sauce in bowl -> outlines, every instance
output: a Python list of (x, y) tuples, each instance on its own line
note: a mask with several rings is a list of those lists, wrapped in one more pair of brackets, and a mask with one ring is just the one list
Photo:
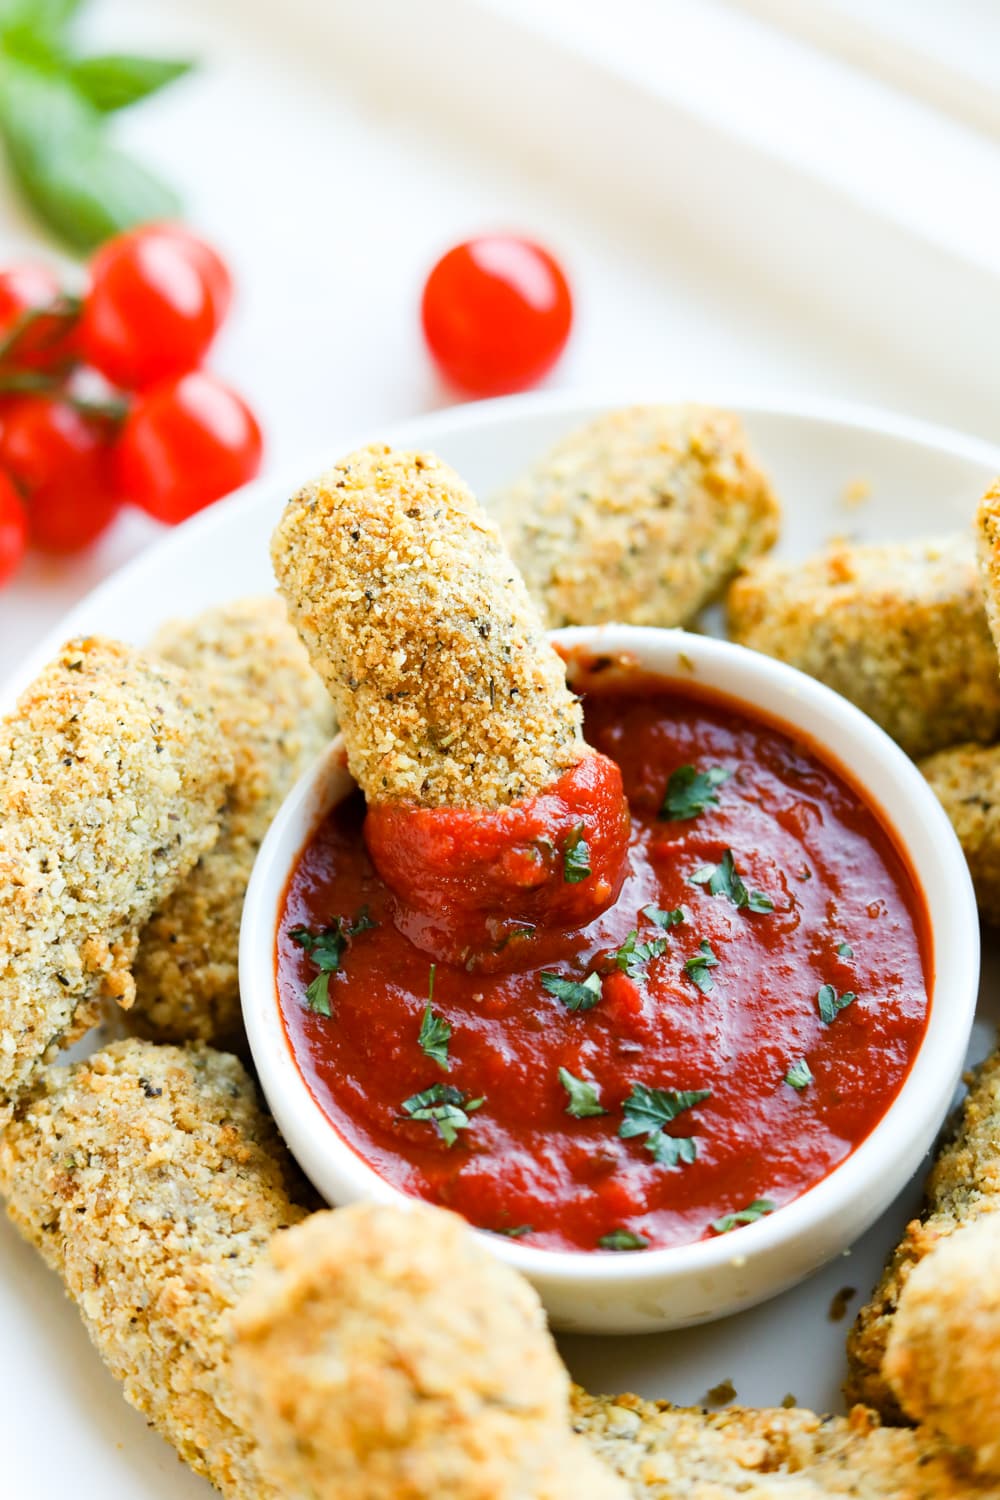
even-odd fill
[(627, 871), (614, 903), (582, 929), (547, 933), (543, 956), (507, 973), (431, 961), (393, 923), (394, 899), (375, 871), (364, 843), (365, 805), (359, 792), (337, 805), (313, 834), (289, 877), (277, 940), (278, 995), (288, 1043), (311, 1094), (349, 1146), (397, 1189), (459, 1211), (475, 1225), (542, 1248), (579, 1251), (632, 1250), (694, 1242), (771, 1212), (819, 1182), (866, 1138), (896, 1098), (919, 1048), (928, 1018), (932, 955), (924, 900), (890, 832), (850, 782), (801, 738), (739, 704), (674, 683), (637, 676), (585, 697), (586, 739), (619, 767), (631, 812)]

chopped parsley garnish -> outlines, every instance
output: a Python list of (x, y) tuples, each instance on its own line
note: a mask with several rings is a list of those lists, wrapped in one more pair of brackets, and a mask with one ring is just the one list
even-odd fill
[(563, 850), (563, 878), (566, 883), (579, 883), (591, 875), (589, 849), (584, 836), (584, 825), (580, 822), (572, 832), (567, 840)]
[(445, 1018), (433, 1012), (431, 1003), (433, 996), (433, 978), (436, 967), (431, 964), (428, 1002), (423, 1014), (418, 1037), (419, 1045), (426, 1056), (434, 1061), (445, 1071), (449, 1071), (448, 1044), (453, 1030)]
[(662, 956), (667, 950), (668, 944), (665, 938), (639, 943), (637, 930), (633, 929), (614, 955), (618, 967), (632, 979), (644, 978), (647, 964), (653, 959)]
[(775, 1211), (776, 1205), (770, 1200), (762, 1198), (753, 1201), (745, 1208), (723, 1216), (712, 1222), (710, 1227), (718, 1234), (726, 1233), (741, 1225), (750, 1224)]
[(736, 869), (732, 849), (726, 849), (718, 865), (703, 865), (689, 877), (692, 884), (706, 885), (711, 896), (725, 895), (737, 909), (745, 909), (757, 913), (767, 913), (774, 910), (774, 905), (770, 898), (758, 891), (749, 891)]
[(446, 1145), (450, 1147), (456, 1142), (458, 1132), (470, 1126), (469, 1114), (480, 1108), (485, 1101), (483, 1097), (472, 1099), (462, 1090), (450, 1085), (436, 1083), (428, 1088), (406, 1099), (401, 1106), (404, 1113), (413, 1120), (433, 1122)]
[(854, 957), (854, 949), (845, 941), (838, 944), (837, 952), (839, 956), (846, 959), (850, 959)]
[(804, 1090), (814, 1079), (806, 1059), (800, 1059), (790, 1067), (784, 1078), (784, 1082), (798, 1091)]
[(721, 767), (715, 766), (704, 772), (697, 771), (693, 765), (684, 765), (673, 772), (669, 778), (663, 803), (659, 812), (660, 819), (673, 821), (690, 820), (703, 813), (711, 806), (719, 804), (719, 798), (714, 789), (728, 779), (730, 773)]
[(566, 1113), (576, 1118), (600, 1116), (608, 1113), (601, 1104), (597, 1087), (593, 1082), (576, 1078), (566, 1069), (560, 1066), (558, 1075), (560, 1081), (568, 1096)]
[(515, 1239), (520, 1238), (533, 1232), (533, 1226), (526, 1224), (499, 1228), (493, 1230), (494, 1233)]
[(628, 1139), (642, 1135), (646, 1136), (645, 1146), (658, 1164), (670, 1167), (691, 1163), (696, 1159), (697, 1149), (694, 1138), (676, 1137), (666, 1134), (664, 1128), (686, 1110), (692, 1109), (710, 1097), (711, 1090), (666, 1090), (633, 1083), (631, 1095), (623, 1104), (623, 1120), (618, 1133), (621, 1138)]
[(717, 966), (719, 962), (708, 940), (702, 940), (699, 945), (699, 952), (684, 963), (684, 971), (701, 992), (708, 993), (714, 988), (714, 982), (709, 970)]
[(601, 978), (597, 972), (590, 973), (585, 980), (580, 982), (567, 979), (553, 972), (543, 971), (540, 976), (543, 987), (570, 1011), (585, 1011), (596, 1005), (601, 998), (602, 991)]
[(649, 1244), (648, 1239), (642, 1235), (623, 1229), (617, 1229), (600, 1237), (598, 1244), (600, 1248), (611, 1251), (633, 1251), (645, 1249)]
[(669, 930), (685, 921), (686, 915), (682, 908), (677, 908), (670, 910), (665, 910), (652, 905), (648, 905), (642, 909), (642, 914), (663, 930)]
[(839, 1013), (853, 1003), (856, 998), (855, 993), (849, 991), (838, 995), (835, 987), (829, 984), (824, 984), (817, 993), (816, 997), (818, 1010), (821, 1021), (826, 1025), (830, 1025)]
[(693, 1163), (697, 1156), (697, 1145), (694, 1137), (676, 1137), (663, 1132), (649, 1136), (645, 1143), (646, 1148), (658, 1164), (671, 1168)]
[(304, 950), (320, 972), (305, 990), (306, 1003), (313, 1012), (325, 1017), (330, 1018), (329, 983), (330, 974), (339, 971), (344, 952), (353, 937), (364, 931), (373, 929), (376, 925), (369, 917), (368, 909), (364, 906), (352, 923), (338, 915), (331, 924), (316, 934), (303, 925), (290, 929), (288, 936)]

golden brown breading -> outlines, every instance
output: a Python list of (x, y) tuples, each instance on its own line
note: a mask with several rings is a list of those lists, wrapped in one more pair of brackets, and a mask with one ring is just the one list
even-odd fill
[(416, 1202), (409, 1210), (362, 1204), (318, 1215), (272, 1242), (271, 1255), (234, 1314), (233, 1374), (244, 1401), (246, 1428), (257, 1436), (261, 1466), (277, 1494), (311, 1500), (624, 1500), (626, 1492), (568, 1433), (569, 1382), (547, 1330), (537, 1293), (475, 1241), (463, 1219)]
[(409, 798), (426, 805), (501, 806), (550, 784), (584, 755), (579, 704), (566, 687), (564, 665), (544, 637), (541, 621), (492, 523), (454, 471), (432, 455), (372, 447), (350, 455), (290, 500), (272, 540), (272, 561), (292, 617), (335, 703), (353, 773), (371, 802)]
[(805, 1410), (728, 1408), (714, 1412), (643, 1401), (636, 1396), (592, 1397), (576, 1389), (572, 1403), (573, 1425), (602, 1460), (628, 1481), (633, 1500), (724, 1500), (747, 1495), (757, 1500), (816, 1500), (825, 1495), (865, 1500), (998, 1500), (1000, 1490), (993, 1481), (972, 1476), (959, 1453), (925, 1430), (882, 1428), (875, 1414), (858, 1407), (847, 1418), (820, 1416)]
[(1000, 479), (985, 492), (978, 506), (975, 525), (977, 555), (981, 582), (987, 616), (997, 651), (1000, 652)]
[(139, 1035), (166, 1041), (201, 1040), (222, 1046), (243, 1046), (237, 967), (239, 928), (246, 888), (258, 848), (282, 800), (301, 773), (333, 735), (335, 727), (331, 702), (277, 596), (239, 600), (161, 629), (149, 649), (195, 675), (208, 692), (236, 766), (218, 841), (143, 930), (133, 970), (137, 994), (128, 1022)]
[(82, 1034), (96, 1020), (101, 996), (111, 995), (127, 1007), (135, 991), (129, 970), (142, 924), (215, 841), (232, 766), (208, 699), (187, 675), (112, 641), (91, 637), (70, 642), (22, 696), (14, 712), (0, 723), (0, 1120), (51, 1048)]
[(920, 768), (948, 814), (967, 860), (981, 914), (989, 923), (1000, 924), (1000, 746), (986, 747), (968, 744), (942, 751), (920, 763)]
[(799, 562), (767, 559), (753, 563), (728, 592), (729, 633), (737, 642), (789, 663), (841, 692), (878, 722), (910, 754), (918, 758), (965, 741), (989, 743), (1000, 733), (1000, 672), (984, 609), (970, 540), (962, 535), (927, 541), (878, 545), (839, 545)]
[(906, 1414), (940, 1433), (948, 1441), (971, 1450), (973, 1464), (980, 1472), (1000, 1474), (1000, 1214), (992, 1213), (958, 1229), (914, 1268), (903, 1290), (889, 1337), (885, 1360), (886, 1376)]
[(635, 407), (602, 415), (567, 437), (489, 505), (514, 559), (550, 627), (613, 621), (660, 626), (686, 625), (706, 605), (716, 599), (744, 563), (775, 544), (780, 524), (780, 508), (767, 480), (750, 453), (742, 423), (733, 413), (692, 405)]
[(962, 1225), (1000, 1208), (1000, 1051), (996, 1051), (975, 1072), (955, 1134), (939, 1154), (927, 1181), (925, 1207), (921, 1219), (910, 1222), (899, 1245), (893, 1252), (870, 1300), (860, 1311), (848, 1339), (849, 1374), (845, 1389), (849, 1402), (859, 1401), (878, 1410), (887, 1421), (902, 1421), (902, 1412), (886, 1379), (883, 1366), (887, 1341), (900, 1297), (914, 1267), (942, 1241)]
[(224, 1317), (242, 1295), (273, 1231), (301, 1219), (294, 1170), (239, 1061), (197, 1045), (187, 1050), (127, 1039), (67, 1068), (46, 1069), (34, 1095), (22, 1101), (0, 1140), (0, 1185), (16, 1225), (61, 1276), (80, 1310), (91, 1338), (133, 1404), (191, 1465), (235, 1500), (278, 1500), (257, 1469), (254, 1441), (234, 1419)]

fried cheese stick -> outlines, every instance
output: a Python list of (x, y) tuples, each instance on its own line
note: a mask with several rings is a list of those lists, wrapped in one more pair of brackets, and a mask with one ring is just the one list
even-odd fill
[(1000, 733), (1000, 672), (983, 604), (971, 541), (961, 534), (928, 541), (872, 545), (839, 545), (801, 561), (763, 559), (752, 564), (730, 588), (727, 603), (731, 639), (793, 665), (843, 694), (872, 717), (914, 758), (965, 742), (990, 743)]
[(954, 1137), (942, 1148), (928, 1178), (923, 1216), (909, 1224), (899, 1245), (893, 1252), (868, 1303), (859, 1312), (848, 1339), (849, 1375), (844, 1389), (849, 1402), (861, 1402), (876, 1409), (888, 1421), (905, 1420), (884, 1370), (885, 1352), (898, 1305), (915, 1266), (961, 1226), (1000, 1209), (1000, 1051), (996, 1051), (976, 1070)]
[(474, 1240), (463, 1219), (416, 1202), (409, 1210), (366, 1204), (318, 1214), (272, 1242), (270, 1257), (234, 1314), (233, 1374), (245, 1405), (245, 1425), (258, 1439), (260, 1465), (276, 1492), (297, 1500), (555, 1500), (625, 1500), (628, 1491), (569, 1433), (569, 1380), (554, 1347), (536, 1292)]
[(957, 1446), (972, 1450), (974, 1467), (987, 1474), (1000, 1474), (1000, 1214), (991, 1214), (960, 1228), (915, 1267), (901, 1295), (884, 1359), (887, 1378), (904, 1410)]
[(215, 841), (232, 766), (207, 696), (187, 675), (111, 640), (85, 638), (69, 642), (0, 724), (0, 1121), (51, 1048), (80, 1036), (96, 1020), (102, 996), (113, 996), (127, 1008), (135, 991), (129, 970), (142, 925)]
[(745, 562), (772, 547), (778, 536), (781, 510), (768, 481), (751, 455), (741, 420), (732, 413), (694, 405), (634, 407), (600, 416), (567, 437), (490, 504), (512, 554), (549, 627), (614, 621), (659, 626), (684, 625), (717, 597)]
[(332, 706), (277, 595), (237, 601), (161, 628), (149, 649), (192, 674), (208, 692), (236, 766), (218, 840), (143, 929), (133, 971), (137, 994), (128, 1022), (139, 1035), (166, 1041), (202, 1040), (221, 1046), (243, 1045), (237, 970), (239, 930), (244, 898), (256, 853), (285, 794), (335, 731)]
[(18, 1105), (14, 1118), (0, 1137), (0, 1185), (15, 1224), (62, 1278), (96, 1347), (124, 1389), (125, 1397), (199, 1474), (203, 1474), (231, 1500), (279, 1500), (258, 1470), (255, 1441), (234, 1412), (224, 1318), (243, 1294), (273, 1232), (302, 1218), (296, 1174), (246, 1072), (236, 1059), (196, 1044), (186, 1050), (132, 1039), (114, 1044), (77, 1064), (46, 1069), (35, 1092)]
[(985, 492), (978, 506), (975, 522), (976, 551), (987, 617), (997, 651), (1000, 652), (1000, 479)]
[(424, 806), (501, 807), (548, 786), (585, 756), (579, 703), (566, 687), (564, 665), (546, 639), (539, 616), (491, 521), (453, 470), (432, 455), (371, 447), (350, 455), (290, 500), (272, 540), (272, 559), (279, 584), (314, 666), (326, 684), (341, 724), (351, 770), (370, 801), (413, 800)]
[(982, 746), (967, 744), (939, 752), (920, 763), (920, 769), (945, 809), (965, 854), (974, 886), (981, 917), (995, 925), (1000, 925), (1000, 746)]

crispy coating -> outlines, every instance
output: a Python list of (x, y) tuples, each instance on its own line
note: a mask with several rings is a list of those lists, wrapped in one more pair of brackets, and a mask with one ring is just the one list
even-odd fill
[(903, 1290), (888, 1341), (885, 1362), (886, 1375), (905, 1411), (956, 1445), (972, 1450), (974, 1467), (989, 1474), (1000, 1475), (1000, 1214), (992, 1213), (957, 1230), (916, 1266)]
[(68, 1068), (51, 1067), (0, 1138), (0, 1185), (14, 1222), (64, 1280), (94, 1343), (115, 1376), (124, 1383), (125, 1396), (194, 1468), (234, 1500), (278, 1500), (257, 1469), (254, 1440), (234, 1419), (225, 1319), (243, 1292), (274, 1231), (303, 1217), (294, 1200), (296, 1178), (273, 1125), (260, 1107), (251, 1081), (237, 1059), (200, 1046), (182, 1049), (129, 1039)]
[(1000, 746), (987, 747), (965, 744), (939, 753), (921, 762), (920, 768), (947, 813), (967, 859), (981, 915), (988, 922), (1000, 926)]
[(290, 500), (272, 540), (272, 561), (292, 618), (335, 703), (352, 772), (371, 801), (413, 799), (425, 806), (502, 806), (549, 785), (584, 755), (579, 704), (566, 687), (564, 665), (546, 641), (539, 616), (491, 521), (453, 470), (432, 455), (371, 447), (350, 455)]
[(942, 1148), (928, 1178), (923, 1215), (909, 1224), (900, 1243), (893, 1252), (868, 1303), (860, 1311), (848, 1339), (849, 1376), (844, 1388), (849, 1402), (860, 1401), (878, 1410), (887, 1421), (901, 1421), (904, 1417), (883, 1370), (886, 1346), (899, 1302), (914, 1267), (962, 1225), (1000, 1208), (1000, 1051), (995, 1052), (975, 1071), (954, 1137)]
[(975, 525), (977, 558), (987, 617), (997, 651), (1000, 652), (1000, 479), (985, 492), (978, 506)]
[(256, 853), (279, 806), (294, 782), (336, 731), (332, 706), (277, 595), (237, 601), (162, 628), (150, 646), (158, 655), (191, 672), (208, 691), (236, 767), (217, 842), (143, 929), (133, 971), (137, 994), (128, 1022), (139, 1035), (166, 1041), (201, 1040), (221, 1046), (243, 1046), (237, 967), (239, 930), (244, 898)]
[(817, 1500), (823, 1496), (843, 1496), (863, 1500), (997, 1500), (1000, 1490), (992, 1481), (974, 1476), (958, 1453), (928, 1431), (880, 1427), (876, 1414), (857, 1406), (847, 1418), (820, 1416), (805, 1410), (728, 1408), (714, 1412), (643, 1401), (636, 1396), (592, 1397), (576, 1389), (572, 1403), (573, 1428), (584, 1437), (597, 1455), (628, 1482), (633, 1500), (722, 1500), (747, 1495), (759, 1500)]
[(0, 1120), (51, 1049), (82, 1034), (96, 1020), (102, 996), (113, 996), (127, 1008), (135, 991), (129, 970), (142, 925), (216, 840), (231, 764), (208, 699), (187, 675), (110, 640), (89, 638), (70, 641), (21, 698), (14, 712), (0, 723)]
[(933, 540), (879, 545), (838, 545), (802, 561), (764, 559), (753, 564), (728, 592), (730, 636), (737, 642), (789, 663), (842, 693), (879, 723), (907, 752), (917, 758), (966, 741), (989, 743), (1000, 733), (1000, 674), (981, 596), (971, 541), (962, 534)]
[(568, 436), (490, 504), (513, 556), (549, 627), (614, 621), (657, 626), (683, 626), (717, 597), (745, 562), (772, 547), (778, 536), (781, 510), (768, 481), (752, 457), (740, 418), (731, 413), (693, 405), (635, 407), (602, 415)]
[(457, 1216), (416, 1203), (409, 1210), (362, 1204), (314, 1216), (272, 1243), (270, 1258), (234, 1314), (233, 1373), (245, 1403), (245, 1425), (258, 1436), (261, 1464), (277, 1493), (306, 1500), (615, 1500), (627, 1493), (569, 1434), (569, 1380), (554, 1348), (537, 1295), (526, 1282), (482, 1248)]

